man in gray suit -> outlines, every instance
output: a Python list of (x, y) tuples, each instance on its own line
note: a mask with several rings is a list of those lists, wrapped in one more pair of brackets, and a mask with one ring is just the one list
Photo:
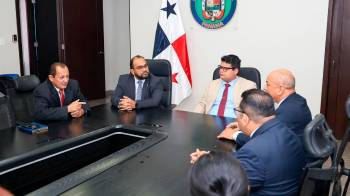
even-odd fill
[(111, 98), (112, 105), (119, 108), (119, 110), (125, 110), (129, 111), (135, 109), (147, 108), (154, 107), (159, 107), (160, 103), (163, 91), (163, 90), (160, 78), (153, 75), (149, 72), (148, 64), (144, 57), (137, 55), (130, 60), (130, 73), (128, 74), (121, 75), (115, 90)]

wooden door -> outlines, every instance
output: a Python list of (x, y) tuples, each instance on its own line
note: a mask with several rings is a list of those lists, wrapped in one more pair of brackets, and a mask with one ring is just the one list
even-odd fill
[(57, 25), (56, 4), (56, 0), (36, 0), (34, 1), (28, 0), (26, 1), (28, 13), (28, 27), (29, 41), (30, 65), (30, 70), (31, 74), (37, 74), (41, 81), (46, 80), (48, 75), (50, 65), (54, 62), (60, 61), (59, 60), (58, 52)]
[(71, 79), (72, 78), (78, 79), (83, 93), (88, 99), (96, 99), (105, 97), (105, 80), (104, 57), (103, 22), (102, 0), (58, 0), (59, 12), (59, 42), (61, 43), (60, 60), (64, 62), (69, 66)]
[(323, 86), (321, 109), (321, 112), (325, 114), (327, 121), (333, 130), (337, 138), (342, 138), (348, 122), (345, 112), (345, 102), (350, 93), (350, 26), (350, 1), (346, 0), (330, 0), (329, 8), (328, 23), (326, 50)]

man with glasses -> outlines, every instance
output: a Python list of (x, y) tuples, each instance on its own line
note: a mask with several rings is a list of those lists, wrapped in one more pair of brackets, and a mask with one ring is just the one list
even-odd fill
[(112, 105), (119, 108), (119, 110), (125, 110), (129, 111), (135, 109), (147, 108), (152, 107), (159, 107), (163, 91), (162, 85), (160, 79), (149, 72), (148, 64), (144, 57), (137, 55), (130, 59), (130, 74), (125, 74), (120, 76), (118, 83), (114, 92), (111, 98)]
[[(276, 104), (276, 117), (294, 132), (299, 138), (302, 143), (303, 141), (303, 133), (304, 129), (308, 123), (312, 120), (311, 113), (308, 106), (306, 101), (303, 97), (296, 93), (295, 88), (295, 78), (289, 70), (285, 69), (278, 69), (271, 72), (267, 77), (265, 86), (264, 90), (271, 95), (273, 99)], [(228, 126), (217, 138), (234, 139), (239, 147), (243, 145), (249, 140), (249, 137), (245, 136), (242, 132), (238, 131), (237, 126), (234, 122)]]
[(220, 78), (216, 80), (212, 81), (197, 105), (194, 110), (194, 112), (215, 115), (223, 117), (230, 117), (235, 118), (235, 115), (233, 111), (233, 108), (238, 106), (241, 100), (241, 94), (245, 91), (251, 89), (256, 88), (256, 83), (246, 79), (237, 76), (239, 72), (241, 60), (236, 55), (230, 54), (221, 58), (220, 71), (219, 69)]
[[(236, 108), (238, 127), (246, 135), (251, 138), (248, 142), (233, 154), (240, 162), (248, 177), (251, 195), (297, 195), (302, 174), (302, 170), (305, 164), (305, 158), (303, 148), (301, 143), (297, 136), (283, 123), (278, 120), (275, 116), (274, 102), (271, 96), (267, 93), (263, 91), (255, 89), (251, 89), (242, 93), (242, 100), (238, 108)], [(198, 150), (190, 155), (192, 164), (196, 162), (199, 157), (209, 152)]]

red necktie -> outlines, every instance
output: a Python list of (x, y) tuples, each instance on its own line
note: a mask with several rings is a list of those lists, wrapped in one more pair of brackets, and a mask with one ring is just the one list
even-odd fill
[(64, 105), (65, 95), (64, 94), (64, 90), (59, 90), (60, 97), (61, 107)]
[(231, 84), (226, 83), (225, 86), (224, 92), (223, 93), (222, 98), (220, 102), (218, 112), (218, 116), (219, 116), (223, 117), (224, 115), (225, 107), (227, 100), (228, 89), (230, 85)]

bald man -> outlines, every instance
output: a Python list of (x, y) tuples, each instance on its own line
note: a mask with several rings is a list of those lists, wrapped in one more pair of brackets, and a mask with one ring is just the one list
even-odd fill
[[(289, 70), (285, 69), (278, 69), (273, 71), (268, 75), (264, 89), (267, 92), (271, 95), (275, 103), (277, 104), (276, 109), (276, 117), (294, 132), (303, 143), (303, 133), (304, 129), (308, 123), (312, 120), (311, 113), (307, 104), (306, 100), (300, 95), (296, 93), (295, 88), (295, 77)], [(219, 138), (232, 139), (236, 141), (238, 147), (244, 145), (250, 138), (239, 131), (235, 123), (231, 123), (218, 137)]]

